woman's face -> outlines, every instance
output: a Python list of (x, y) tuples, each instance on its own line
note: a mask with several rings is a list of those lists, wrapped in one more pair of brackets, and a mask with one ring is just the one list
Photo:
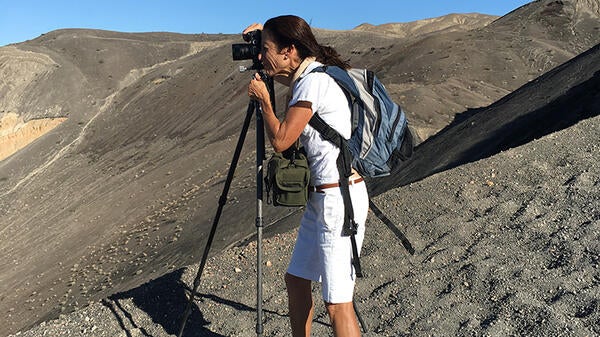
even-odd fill
[(262, 63), (264, 67), (264, 72), (269, 76), (273, 77), (286, 74), (289, 69), (289, 58), (284, 49), (279, 48), (271, 37), (271, 35), (268, 30), (262, 30), (262, 47), (261, 52), (259, 55), (259, 59)]

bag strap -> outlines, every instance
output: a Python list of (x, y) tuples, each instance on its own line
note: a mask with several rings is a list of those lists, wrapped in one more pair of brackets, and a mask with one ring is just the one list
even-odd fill
[(293, 165), (296, 159), (300, 158), (299, 154), (304, 150), (301, 149), (301, 145), (299, 139), (297, 139), (290, 147), (282, 152), (282, 156), (289, 159)]
[[(354, 220), (354, 214), (352, 202), (349, 189), (349, 178), (352, 174), (352, 163), (353, 157), (348, 145), (348, 141), (343, 137), (333, 128), (328, 124), (315, 112), (309, 123), (312, 127), (321, 134), (323, 138), (337, 146), (340, 150), (337, 161), (340, 189), (345, 207), (343, 234), (345, 236), (350, 236), (352, 248), (352, 263), (355, 269), (355, 273), (357, 277), (363, 277), (355, 235), (357, 233), (358, 225)], [(312, 72), (322, 72), (330, 75), (340, 87), (346, 96), (351, 112), (354, 100), (363, 103), (351, 77), (345, 69), (333, 66), (323, 66), (312, 69)], [(357, 122), (353, 117), (352, 124), (352, 130), (356, 128)]]
[(340, 150), (338, 157), (336, 161), (339, 174), (339, 181), (340, 189), (344, 204), (344, 224), (342, 234), (345, 236), (350, 236), (352, 248), (352, 263), (355, 269), (355, 273), (357, 277), (363, 277), (355, 236), (359, 225), (354, 220), (354, 214), (352, 202), (349, 189), (349, 179), (352, 174), (352, 170), (351, 166), (352, 160), (352, 155), (349, 149), (348, 142), (334, 129), (329, 125), (316, 113), (315, 113), (308, 123), (321, 134), (323, 138), (337, 146)]

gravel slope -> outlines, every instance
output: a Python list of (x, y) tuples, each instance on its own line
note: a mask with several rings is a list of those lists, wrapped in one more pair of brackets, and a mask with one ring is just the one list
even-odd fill
[[(600, 254), (600, 169), (596, 160), (600, 154), (600, 117), (595, 117), (530, 143), (483, 160), (440, 173), (421, 181), (379, 195), (375, 201), (405, 233), (417, 250), (413, 257), (408, 254), (391, 231), (371, 214), (367, 224), (368, 230), (362, 262), (368, 275), (358, 283), (356, 299), (370, 332), (364, 336), (493, 336), (517, 335), (538, 336), (591, 336), (600, 334), (600, 311), (598, 307), (600, 276), (598, 261)], [(190, 285), (197, 268), (192, 266), (166, 275), (142, 286), (89, 305), (85, 308), (15, 335), (20, 336), (170, 336), (177, 334), (180, 315), (186, 305), (182, 282)], [(248, 244), (232, 247), (209, 260), (199, 290), (202, 295), (192, 313), (185, 336), (255, 336), (255, 241)], [(265, 336), (284, 336), (288, 334), (285, 293), (282, 278), (294, 238), (294, 230), (265, 238), (263, 243), (266, 263), (264, 281)], [(313, 333), (316, 337), (329, 335), (328, 321), (322, 304), (317, 301)], [(317, 285), (313, 291), (318, 300), (319, 289)]]

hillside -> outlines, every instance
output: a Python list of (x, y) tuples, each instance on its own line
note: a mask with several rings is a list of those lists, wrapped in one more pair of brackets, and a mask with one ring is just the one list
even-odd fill
[[(50, 32), (33, 40), (0, 48), (0, 138), (3, 150), (18, 139), (25, 146), (0, 161), (0, 273), (0, 315), (6, 324), (0, 325), (0, 336), (23, 329), (117, 293), (125, 292), (197, 261), (216, 207), (247, 104), (246, 89), (249, 74), (237, 72), (238, 63), (231, 61), (231, 44), (241, 42), (238, 35), (186, 35), (166, 33), (133, 34), (93, 30), (71, 29)], [(334, 46), (356, 66), (372, 68), (409, 113), (411, 127), (423, 142), (410, 166), (410, 177), (401, 174), (370, 186), (376, 195), (436, 173), (490, 156), (577, 123), (581, 119), (597, 115), (597, 73), (600, 18), (596, 1), (573, 1), (535, 1), (491, 22), (487, 17), (453, 15), (436, 21), (454, 23), (432, 27), (431, 19), (418, 34), (390, 33), (390, 26), (345, 31), (317, 30), (320, 42)], [(254, 130), (250, 131), (214, 248), (215, 253), (254, 232)], [(272, 223), (288, 214), (291, 210), (266, 208), (266, 223)], [(440, 239), (425, 232), (419, 240), (421, 249)], [(494, 136), (507, 130), (524, 136), (508, 141)], [(389, 191), (388, 204), (401, 192), (411, 191), (408, 186)], [(549, 124), (540, 124), (536, 111), (550, 112)], [(569, 120), (562, 120), (564, 106), (577, 106)], [(398, 218), (406, 209), (396, 206), (385, 211)], [(593, 187), (597, 174), (591, 167), (585, 177)], [(586, 139), (594, 140), (593, 129), (585, 129)], [(283, 88), (277, 87), (278, 103), (282, 103)], [(289, 229), (296, 217), (281, 222)], [(589, 49), (574, 63), (564, 63)], [(589, 226), (598, 226), (592, 215)], [(540, 127), (527, 133), (532, 124)], [(419, 215), (432, 211), (422, 208)], [(539, 77), (561, 64), (555, 71)]]
[[(378, 195), (373, 200), (408, 237), (416, 249), (414, 256), (408, 254), (392, 231), (374, 216), (369, 216), (362, 261), (367, 276), (357, 282), (356, 299), (368, 331), (364, 336), (593, 336), (600, 333), (598, 298), (600, 275), (598, 269), (600, 221), (598, 187), (600, 183), (600, 168), (596, 160), (600, 154), (600, 98), (597, 90), (585, 98), (570, 95), (569, 90), (557, 100), (564, 111), (577, 102), (591, 108), (594, 115), (571, 126), (486, 158), (450, 169)], [(169, 273), (136, 288), (116, 294), (76, 312), (35, 327), (19, 336), (36, 337), (48, 334), (76, 336), (172, 336), (178, 333), (186, 299), (184, 282), (191, 286), (196, 266)], [(255, 336), (255, 242), (238, 245), (220, 253), (208, 261), (197, 300), (184, 336)], [(295, 230), (273, 235), (263, 241), (266, 263), (264, 279), (265, 336), (284, 336), (289, 333), (283, 274), (293, 246)], [(526, 94), (532, 86), (552, 85), (553, 79), (576, 69), (596, 70), (596, 75), (582, 83), (592, 81), (598, 89), (599, 46), (493, 105), (497, 111), (509, 110), (522, 104), (532, 104)], [(316, 305), (313, 335), (324, 336), (330, 333), (323, 305)], [(435, 155), (427, 140), (419, 150)], [(472, 130), (465, 128), (458, 135), (467, 139)], [(552, 105), (541, 104), (543, 111), (552, 112)], [(544, 97), (533, 100), (542, 103)]]
[(438, 34), (450, 31), (466, 31), (483, 27), (498, 17), (474, 13), (472, 14), (451, 14), (440, 17), (422, 20), (406, 23), (389, 23), (376, 26), (366, 23), (358, 26), (353, 29), (356, 31), (363, 31), (390, 34), (400, 38), (412, 38), (425, 35), (432, 33)]

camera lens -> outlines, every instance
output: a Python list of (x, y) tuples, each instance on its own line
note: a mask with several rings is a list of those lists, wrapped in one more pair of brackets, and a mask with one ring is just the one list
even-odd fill
[(244, 60), (257, 58), (260, 51), (256, 45), (250, 44), (232, 44), (232, 52), (233, 60)]

